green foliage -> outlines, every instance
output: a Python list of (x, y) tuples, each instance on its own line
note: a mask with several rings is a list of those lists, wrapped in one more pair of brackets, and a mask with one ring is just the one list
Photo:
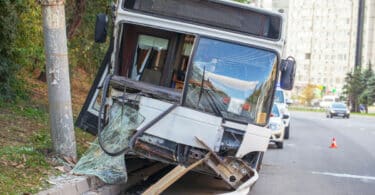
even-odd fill
[(367, 105), (370, 105), (374, 103), (375, 101), (375, 75), (373, 71), (370, 65), (370, 67), (365, 70), (362, 75), (364, 84), (364, 91), (360, 94), (359, 99), (360, 103)]
[(17, 52), (17, 56), (20, 56), (16, 60), (17, 63), (30, 70), (33, 70), (37, 68), (42, 69), (44, 68), (45, 57), (44, 50), (43, 30), (42, 21), (42, 15), (41, 6), (34, 0), (23, 0), (24, 3), (22, 7), (22, 11), (19, 11), (19, 20), (20, 22), (17, 29), (17, 37), (15, 41), (15, 48)]
[[(102, 0), (92, 1), (86, 0), (86, 8), (80, 25), (72, 39), (68, 42), (69, 48), (69, 57), (71, 67), (79, 67), (85, 70), (90, 73), (95, 73), (101, 62), (104, 57), (109, 41), (107, 41), (107, 44), (99, 44), (94, 42), (94, 33), (96, 17), (96, 14), (106, 12), (108, 5), (108, 0)], [(71, 21), (74, 16), (74, 0), (67, 0), (66, 2), (67, 22)]]
[(21, 88), (22, 82), (16, 79), (16, 74), (20, 67), (16, 62), (17, 57), (18, 58), (15, 41), (17, 37), (17, 27), (19, 20), (18, 11), (21, 9), (22, 1), (12, 0), (2, 0), (0, 3), (0, 53), (0, 101), (13, 101), (20, 97), (24, 97), (23, 89)]
[(352, 108), (352, 111), (357, 112), (359, 111), (359, 97), (365, 88), (365, 87), (361, 70), (360, 68), (355, 68), (353, 73), (349, 72), (349, 74), (348, 72), (345, 78), (345, 83), (343, 87), (343, 93), (347, 95)]
[(42, 130), (38, 132), (36, 132), (31, 136), (31, 140), (33, 144), (33, 145), (36, 149), (43, 150), (47, 150), (52, 148), (52, 143), (50, 133), (46, 130)]
[[(45, 62), (42, 17), (41, 5), (36, 0), (0, 0), (0, 84), (0, 102), (12, 102), (16, 100), (27, 98), (25, 83), (18, 75), (21, 69), (26, 70), (22, 72), (32, 72), (35, 70), (44, 70)], [(79, 67), (91, 73), (96, 72), (109, 44), (96, 44), (93, 39), (96, 14), (107, 11), (108, 0), (99, 0), (93, 1), (85, 0), (81, 0), (86, 8), (82, 14), (82, 19), (75, 35), (68, 43), (69, 51), (69, 59), (71, 69)], [(74, 11), (77, 0), (66, 0), (66, 15), (68, 23), (75, 17)]]
[(357, 112), (359, 112), (359, 104), (363, 104), (367, 107), (369, 105), (373, 104), (375, 101), (375, 75), (371, 67), (368, 68), (363, 71), (362, 72), (360, 68), (356, 68), (353, 73), (347, 73), (347, 75), (345, 79), (345, 84), (343, 88), (343, 92), (347, 96), (352, 107), (352, 111)]
[(40, 122), (45, 122), (48, 118), (48, 114), (44, 111), (38, 108), (33, 108), (35, 107), (27, 106), (29, 107), (20, 108), (18, 112), (20, 112), (20, 115), (22, 115), (30, 119)]

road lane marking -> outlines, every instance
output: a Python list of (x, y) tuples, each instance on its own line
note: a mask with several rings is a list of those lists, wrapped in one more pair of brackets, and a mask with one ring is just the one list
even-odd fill
[(348, 178), (364, 180), (375, 180), (375, 177), (369, 176), (362, 176), (358, 175), (344, 174), (337, 173), (323, 172), (317, 172), (313, 171), (312, 174), (324, 175), (338, 177), (344, 178)]

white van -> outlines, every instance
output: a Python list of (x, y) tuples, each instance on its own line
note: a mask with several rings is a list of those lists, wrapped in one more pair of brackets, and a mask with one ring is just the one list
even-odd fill
[(319, 104), (321, 108), (326, 108), (331, 104), (335, 102), (338, 102), (339, 100), (340, 99), (336, 96), (323, 96), (323, 97), (320, 103)]

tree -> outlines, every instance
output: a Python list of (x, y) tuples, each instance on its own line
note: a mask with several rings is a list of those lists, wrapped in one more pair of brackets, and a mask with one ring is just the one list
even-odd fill
[(18, 57), (15, 45), (15, 41), (17, 37), (17, 26), (19, 23), (19, 17), (18, 15), (22, 2), (14, 0), (1, 0), (0, 3), (0, 53), (0, 102), (7, 101), (12, 101), (16, 100), (20, 97), (24, 96), (24, 91), (21, 86), (22, 86), (22, 82), (17, 79), (16, 75), (20, 67), (16, 62), (16, 60)]
[(375, 102), (375, 75), (374, 75), (369, 79), (366, 91), (367, 94), (368, 92), (369, 101), (369, 105), (372, 104), (374, 104)]
[(44, 48), (44, 43), (43, 38), (41, 35), (43, 32), (41, 16), (41, 8), (36, 0), (23, 0), (24, 5), (18, 14), (19, 18), (19, 23), (17, 27), (17, 36), (15, 42), (15, 49), (17, 52), (18, 59), (15, 59), (16, 63), (21, 65), (28, 72), (32, 72), (37, 69), (40, 70), (44, 70), (45, 61)]
[(360, 97), (364, 90), (365, 90), (366, 86), (363, 75), (360, 68), (356, 68), (355, 67), (354, 72), (348, 72), (345, 78), (345, 83), (343, 87), (343, 93), (348, 96), (348, 100), (351, 106), (351, 111), (354, 112), (359, 112), (359, 101)]
[(82, 22), (82, 18), (84, 17), (86, 9), (86, 0), (69, 0), (66, 2), (70, 5), (66, 7), (72, 9), (72, 11), (71, 12), (73, 17), (70, 18), (70, 20), (68, 20), (67, 28), (67, 36), (68, 40), (72, 39), (73, 37), (76, 33)]
[[(108, 0), (97, 0), (93, 1), (81, 0), (66, 0), (66, 9), (68, 29), (67, 28), (69, 41), (68, 43), (70, 60), (70, 64), (71, 68), (75, 67), (79, 67), (90, 73), (95, 73), (100, 64), (100, 63), (104, 56), (109, 44), (103, 44), (95, 43), (94, 38), (95, 21), (97, 13), (102, 13), (108, 11)], [(79, 13), (79, 17), (75, 17)]]
[(375, 75), (371, 67), (371, 64), (369, 64), (369, 67), (363, 72), (362, 77), (364, 85), (364, 91), (360, 94), (359, 99), (360, 103), (365, 105), (365, 108), (367, 114), (368, 112), (368, 105), (370, 105), (374, 103), (375, 101)]
[(303, 89), (302, 94), (300, 98), (303, 103), (307, 105), (311, 105), (312, 100), (315, 98), (315, 91), (317, 87), (318, 86), (311, 84), (309, 84)]

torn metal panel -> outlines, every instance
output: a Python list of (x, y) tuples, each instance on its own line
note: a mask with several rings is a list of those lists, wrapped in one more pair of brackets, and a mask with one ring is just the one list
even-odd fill
[(255, 174), (253, 170), (242, 160), (237, 158), (231, 157), (224, 157), (224, 159), (222, 159), (207, 146), (206, 143), (198, 138), (196, 138), (197, 142), (207, 149), (209, 151), (210, 157), (205, 160), (205, 164), (208, 166), (215, 172), (230, 186), (234, 189), (236, 189), (241, 185), (247, 181), (249, 179)]

